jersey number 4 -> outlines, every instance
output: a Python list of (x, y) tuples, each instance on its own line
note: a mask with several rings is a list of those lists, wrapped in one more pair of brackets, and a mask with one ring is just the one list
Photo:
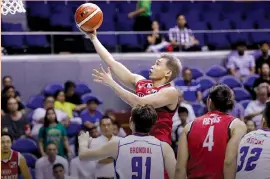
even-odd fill
[(145, 168), (145, 179), (150, 179), (151, 160), (151, 157), (147, 157), (146, 160), (145, 165), (143, 166), (143, 159), (142, 157), (133, 157), (132, 160), (132, 172), (136, 174), (134, 174), (132, 175), (132, 179), (142, 179), (143, 169), (143, 167), (146, 167)]
[(207, 136), (205, 138), (203, 143), (203, 147), (207, 147), (208, 149), (208, 151), (212, 151), (212, 149), (214, 145), (214, 140), (213, 135), (214, 137), (213, 133), (214, 135), (214, 126), (210, 126), (208, 130)]
[[(241, 171), (243, 168), (243, 166), (245, 171), (250, 171), (254, 170), (257, 164), (256, 163), (256, 162), (259, 158), (261, 154), (262, 150), (262, 148), (254, 148), (249, 151), (250, 147), (248, 146), (243, 146), (242, 148), (241, 146), (240, 153), (241, 155), (239, 165), (237, 167), (237, 172)], [(248, 154), (249, 154), (249, 158), (248, 156), (247, 161), (245, 167), (244, 166), (245, 161)], [(251, 155), (253, 156), (250, 156)]]

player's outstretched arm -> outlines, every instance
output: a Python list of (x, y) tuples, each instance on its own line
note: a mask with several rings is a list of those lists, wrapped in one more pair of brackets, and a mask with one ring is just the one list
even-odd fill
[(169, 178), (170, 179), (174, 179), (175, 171), (176, 160), (175, 157), (174, 152), (169, 144), (168, 144), (164, 142), (163, 141), (162, 146), (164, 158), (165, 168), (168, 174)]
[(191, 124), (188, 124), (185, 128), (181, 135), (179, 140), (178, 151), (177, 159), (176, 170), (174, 179), (186, 179), (187, 177), (187, 170), (186, 172), (188, 157), (189, 156), (188, 151), (187, 134), (190, 128)]
[(132, 90), (134, 91), (136, 83), (140, 80), (145, 78), (141, 76), (136, 74), (131, 73), (131, 71), (127, 69), (124, 65), (114, 59), (113, 57), (101, 43), (98, 39), (95, 32), (92, 33), (88, 33), (88, 35), (90, 38), (94, 46), (96, 51), (104, 62), (110, 67), (112, 71), (123, 84), (123, 85)]
[(118, 153), (118, 141), (111, 141), (99, 148), (95, 149), (90, 149), (88, 148), (89, 144), (92, 140), (91, 136), (90, 138), (88, 132), (84, 133), (83, 133), (78, 137), (79, 145), (79, 159), (82, 160), (86, 160), (84, 159), (91, 160), (101, 160), (110, 157), (116, 158)]
[(22, 155), (21, 153), (20, 155), (20, 159), (19, 164), (20, 170), (22, 174), (23, 178), (28, 179), (32, 179), (32, 177), (30, 173), (30, 171), (27, 165), (27, 163), (25, 159)]
[(231, 125), (231, 137), (227, 145), (225, 157), (224, 166), (224, 179), (235, 179), (236, 175), (237, 163), (237, 156), (239, 144), (241, 140), (242, 137), (246, 134), (247, 130), (246, 125), (239, 119), (235, 119)]

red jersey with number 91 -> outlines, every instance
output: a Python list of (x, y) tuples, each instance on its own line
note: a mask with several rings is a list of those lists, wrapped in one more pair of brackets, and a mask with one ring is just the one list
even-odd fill
[(224, 163), (227, 144), (230, 138), (230, 125), (235, 118), (228, 114), (217, 111), (212, 111), (194, 120), (189, 131), (187, 140), (188, 140), (189, 159), (187, 165), (187, 173), (188, 179), (202, 178), (205, 179), (223, 179), (223, 169)]
[[(158, 119), (152, 129), (150, 133), (150, 135), (151, 135), (162, 141), (166, 142), (169, 144), (171, 144), (171, 140), (172, 124), (172, 117), (173, 117), (178, 106), (177, 106), (175, 110), (171, 110), (165, 106), (164, 107), (158, 108), (156, 110), (158, 114)], [(136, 87), (136, 94), (141, 97), (158, 92), (160, 90), (163, 88), (169, 87), (171, 86), (169, 83), (161, 86), (159, 87), (153, 87), (153, 84), (151, 80), (141, 80), (137, 82)]]

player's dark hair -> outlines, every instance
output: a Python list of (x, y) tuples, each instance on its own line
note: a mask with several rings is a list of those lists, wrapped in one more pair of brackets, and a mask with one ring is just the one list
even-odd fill
[(157, 113), (153, 106), (149, 105), (143, 105), (145, 106), (139, 105), (137, 106), (132, 108), (131, 115), (131, 119), (133, 122), (134, 123), (136, 132), (143, 133), (149, 133), (156, 121), (157, 121), (158, 117)]
[(108, 116), (104, 116), (100, 119), (99, 124), (101, 127), (103, 120), (110, 119), (110, 120), (113, 125), (113, 120)]
[(1, 135), (1, 137), (6, 136), (8, 136), (10, 138), (11, 142), (12, 143), (14, 139), (13, 138), (9, 133), (5, 132), (4, 131)]
[(53, 166), (53, 172), (56, 168), (60, 167), (64, 169), (64, 168), (63, 164), (59, 163), (55, 164)]
[(12, 77), (8, 75), (6, 77), (5, 75), (2, 79), (3, 82), (8, 78), (12, 80)]
[(234, 105), (233, 93), (231, 89), (225, 84), (217, 84), (210, 88), (209, 93), (209, 97), (211, 100), (214, 106), (214, 109), (223, 112), (228, 112), (228, 111), (233, 109)]
[(54, 98), (57, 99), (57, 97), (62, 91), (64, 94), (64, 90), (57, 90), (54, 95)]
[(182, 69), (182, 67), (179, 59), (171, 55), (167, 54), (164, 54), (159, 57), (167, 60), (166, 65), (168, 69), (172, 71), (172, 74), (168, 82), (170, 82), (176, 78), (178, 76)]
[(264, 111), (263, 116), (267, 124), (267, 127), (270, 128), (270, 101), (266, 102), (266, 103)]
[(178, 109), (178, 114), (181, 113), (187, 113), (188, 115), (188, 111), (187, 108), (183, 107), (180, 106)]

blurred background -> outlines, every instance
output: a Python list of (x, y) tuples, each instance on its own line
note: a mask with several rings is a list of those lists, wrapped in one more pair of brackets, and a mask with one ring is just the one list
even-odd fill
[[(178, 137), (175, 136), (181, 123), (189, 122), (206, 112), (205, 102), (207, 98), (209, 88), (217, 83), (224, 83), (230, 86), (235, 94), (235, 107), (231, 112), (234, 116), (246, 121), (250, 121), (253, 128), (260, 127), (261, 112), (269, 97), (270, 71), (270, 54), (269, 50), (270, 36), (270, 2), (266, 1), (167, 1), (73, 1), (69, 0), (61, 1), (24, 1), (26, 12), (13, 15), (2, 16), (1, 26), (2, 64), (2, 119), (9, 120), (8, 116), (15, 111), (19, 111), (24, 114), (23, 118), (30, 127), (31, 132), (24, 131), (19, 134), (15, 132), (15, 139), (25, 135), (38, 139), (39, 128), (43, 126), (45, 111), (52, 102), (54, 108), (62, 111), (68, 116), (64, 122), (70, 144), (75, 144), (74, 139), (81, 127), (93, 130), (91, 135), (95, 136), (99, 135), (100, 130), (96, 131), (95, 126), (99, 126), (99, 121), (105, 114), (117, 121), (118, 130), (122, 131), (122, 136), (130, 132), (128, 128), (129, 111), (130, 107), (123, 102), (108, 88), (98, 84), (94, 84), (91, 74), (93, 69), (98, 67), (101, 62), (90, 41), (78, 30), (74, 21), (74, 13), (79, 6), (86, 2), (96, 3), (103, 11), (104, 17), (103, 23), (98, 30), (98, 38), (114, 57), (129, 68), (132, 72), (140, 74), (148, 78), (149, 69), (161, 52), (171, 53), (180, 59), (185, 67), (181, 75), (173, 83), (182, 93), (180, 100), (180, 106), (185, 107), (179, 109), (174, 118), (174, 130), (172, 136), (172, 141), (177, 142)], [(56, 103), (73, 104), (71, 108), (64, 109)], [(9, 105), (10, 98), (15, 98), (18, 106)], [(9, 127), (2, 124), (2, 130)], [(183, 112), (187, 117), (183, 117)], [(40, 153), (39, 148), (36, 153)]]

